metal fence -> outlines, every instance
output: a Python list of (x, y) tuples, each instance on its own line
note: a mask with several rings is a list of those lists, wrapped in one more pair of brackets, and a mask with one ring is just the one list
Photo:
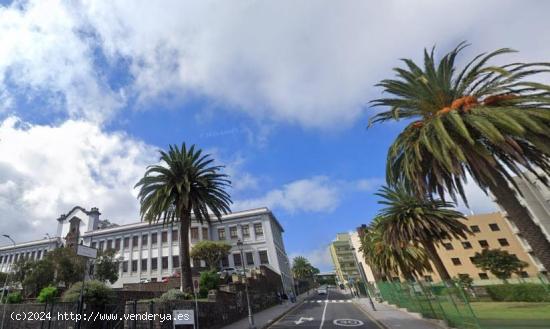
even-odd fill
[(377, 282), (381, 298), (390, 303), (406, 309), (411, 312), (419, 313), (426, 318), (444, 320), (452, 327), (463, 329), (481, 329), (480, 323), (474, 313), (466, 295), (461, 287), (453, 282), (447, 283), (437, 284), (414, 282)]

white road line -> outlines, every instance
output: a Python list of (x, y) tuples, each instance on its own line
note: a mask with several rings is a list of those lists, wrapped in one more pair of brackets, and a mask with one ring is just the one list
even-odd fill
[[(321, 323), (319, 329), (322, 329), (323, 327), (323, 323), (324, 325), (326, 311), (328, 304), (328, 302), (326, 302), (324, 308), (321, 320)], [(329, 294), (329, 290), (327, 288), (327, 292), (326, 301), (328, 301)]]

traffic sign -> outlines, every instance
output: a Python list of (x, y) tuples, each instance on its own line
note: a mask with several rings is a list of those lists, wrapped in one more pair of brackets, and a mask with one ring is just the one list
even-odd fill
[(97, 249), (83, 245), (78, 245), (77, 251), (77, 255), (83, 256), (89, 258), (95, 259), (97, 256)]

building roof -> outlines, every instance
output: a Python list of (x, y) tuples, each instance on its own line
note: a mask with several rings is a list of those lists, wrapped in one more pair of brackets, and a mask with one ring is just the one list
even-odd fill
[(33, 246), (44, 244), (49, 244), (54, 242), (58, 239), (54, 238), (49, 239), (45, 238), (40, 240), (35, 240), (26, 242), (18, 243), (15, 246), (10, 244), (6, 245), (0, 246), (0, 251), (7, 250), (9, 250), (21, 248)]

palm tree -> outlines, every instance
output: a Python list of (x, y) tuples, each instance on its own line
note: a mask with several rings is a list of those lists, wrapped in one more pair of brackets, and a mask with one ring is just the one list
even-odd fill
[(432, 271), (427, 255), (423, 249), (410, 243), (403, 244), (397, 248), (390, 244), (388, 245), (382, 238), (382, 234), (378, 228), (385, 219), (377, 216), (373, 221), (370, 226), (361, 232), (360, 239), (361, 245), (359, 249), (363, 254), (366, 263), (372, 267), (376, 280), (384, 279), (389, 280), (400, 273), (409, 281), (413, 281), (415, 276), (419, 276), (426, 272)]
[(313, 271), (314, 268), (306, 258), (302, 256), (298, 256), (293, 259), (292, 269), (293, 275), (293, 276), (298, 279), (307, 279), (312, 278), (314, 274)]
[(464, 187), (469, 175), (485, 193), (491, 192), (498, 204), (504, 209), (509, 220), (515, 224), (545, 267), (550, 269), (550, 243), (541, 230), (530, 218), (529, 212), (518, 200), (517, 187), (512, 178), (513, 175), (523, 176), (525, 171), (534, 173), (544, 184), (548, 184), (537, 168), (546, 174), (550, 174), (550, 85), (525, 80), (540, 73), (549, 71), (550, 63), (515, 63), (493, 66), (486, 64), (495, 56), (513, 52), (506, 48), (477, 56), (458, 73), (455, 67), (455, 58), (466, 45), (462, 42), (436, 64), (433, 51), (424, 53), (423, 69), (409, 59), (403, 59), (407, 68), (394, 68), (398, 78), (383, 80), (378, 84), (388, 96), (373, 101), (374, 106), (382, 106), (390, 108), (371, 117), (370, 124), (403, 118), (412, 120), (399, 135), (388, 151), (387, 164), (387, 179), (390, 184), (401, 182), (409, 189), (417, 191), (419, 195), (436, 194), (444, 201), (447, 192), (456, 203), (458, 196), (468, 205)]
[(189, 291), (193, 288), (189, 252), (189, 233), (192, 217), (201, 223), (205, 221), (210, 222), (213, 216), (221, 221), (221, 215), (230, 212), (231, 198), (225, 190), (231, 184), (227, 175), (220, 173), (222, 166), (213, 165), (213, 160), (209, 154), (203, 155), (201, 149), (195, 149), (194, 145), (187, 149), (184, 142), (180, 148), (176, 145), (170, 145), (168, 152), (160, 151), (161, 164), (148, 166), (143, 178), (134, 187), (141, 187), (138, 196), (141, 206), (140, 212), (142, 219), (151, 223), (161, 221), (165, 224), (179, 222), (180, 255), (181, 277), (181, 290)]
[(436, 245), (444, 240), (455, 238), (466, 239), (470, 229), (459, 219), (465, 219), (464, 215), (458, 211), (450, 209), (454, 204), (438, 199), (420, 198), (416, 194), (408, 192), (403, 186), (383, 187), (376, 194), (383, 198), (379, 203), (385, 206), (377, 215), (382, 218), (376, 225), (376, 229), (380, 231), (385, 244), (392, 245), (395, 249), (410, 243), (421, 245), (434, 265), (442, 280), (447, 281), (451, 278), (436, 250)]

